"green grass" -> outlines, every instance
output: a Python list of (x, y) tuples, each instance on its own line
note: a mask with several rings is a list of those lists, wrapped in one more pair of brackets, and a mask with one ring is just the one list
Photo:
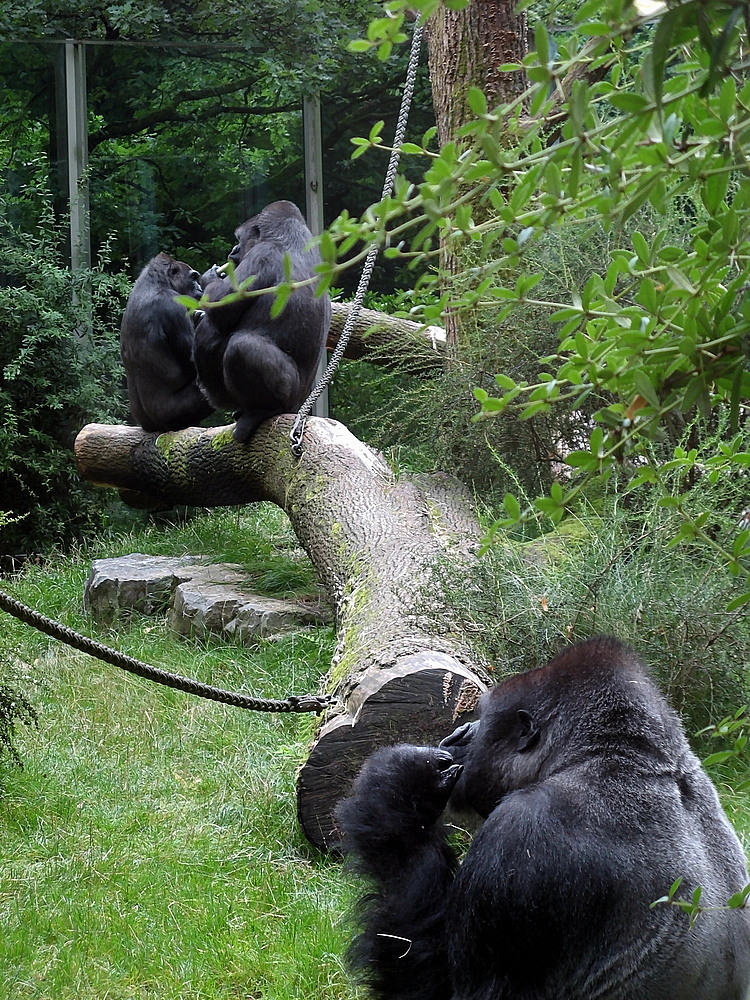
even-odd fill
[[(350, 890), (338, 864), (319, 855), (301, 836), (296, 821), (295, 775), (310, 743), (315, 717), (255, 714), (206, 702), (142, 681), (52, 642), (3, 616), (1, 644), (16, 659), (16, 678), (39, 710), (39, 730), (20, 728), (15, 739), (25, 763), (24, 771), (3, 767), (0, 806), (0, 996), (7, 1000), (240, 1000), (352, 996), (342, 965)], [(273, 697), (316, 690), (331, 658), (331, 630), (301, 632), (245, 650), (218, 642), (195, 643), (171, 637), (160, 621), (134, 616), (106, 632), (96, 631), (79, 609), (91, 553), (207, 551), (209, 538), (215, 538), (223, 558), (252, 563), (283, 529), (280, 517), (267, 511), (225, 526), (219, 513), (166, 531), (153, 529), (29, 572), (11, 588), (21, 599), (135, 655), (200, 679)], [(263, 565), (277, 572), (278, 592), (288, 591), (290, 578), (311, 586), (315, 578), (291, 546), (280, 546)]]
[(185, 553), (209, 556), (212, 560), (238, 563), (243, 566), (250, 580), (266, 591), (281, 596), (317, 588), (315, 573), (292, 530), (286, 515), (269, 502), (249, 506), (209, 510), (190, 509), (185, 517), (170, 514), (148, 519), (144, 527), (136, 526), (129, 533), (118, 529), (107, 532), (93, 542), (87, 554), (91, 558), (120, 556), (133, 551), (143, 551), (155, 555), (177, 555)]
[[(225, 707), (145, 682), (46, 639), (4, 614), (0, 618), (1, 670), (29, 695), (39, 712), (39, 730), (18, 727), (15, 738), (26, 767), (19, 772), (8, 761), (0, 770), (0, 999), (14, 1000), (345, 1000), (355, 994), (342, 966), (353, 887), (338, 865), (306, 844), (296, 824), (295, 771), (304, 760), (315, 724), (314, 717), (258, 714)], [(315, 590), (315, 577), (280, 511), (262, 506), (240, 511), (217, 511), (168, 526), (150, 525), (95, 540), (89, 549), (33, 569), (3, 587), (38, 609), (139, 658), (205, 681), (271, 698), (316, 691), (330, 663), (334, 637), (330, 629), (314, 629), (240, 648), (218, 640), (199, 642), (174, 637), (161, 619), (135, 615), (98, 630), (81, 610), (81, 595), (92, 558), (141, 551), (154, 554), (200, 553), (243, 564), (250, 577), (276, 594)], [(661, 635), (677, 657), (688, 649), (685, 626), (678, 632), (672, 619), (707, 621), (684, 595), (695, 575), (695, 562), (666, 564), (659, 546), (616, 563), (602, 532), (583, 563), (572, 551), (555, 578), (546, 560), (501, 559), (482, 624), (499, 665), (533, 666), (513, 660), (522, 644), (536, 660), (577, 615), (592, 614), (591, 580), (602, 588), (595, 630), (627, 622), (637, 644)], [(750, 848), (750, 757), (745, 753), (710, 770), (726, 808), (746, 846)], [(713, 667), (733, 659), (740, 671), (748, 669), (746, 626), (732, 619), (723, 660), (718, 655), (724, 636), (711, 643)], [(656, 564), (677, 598), (660, 608)], [(726, 597), (718, 583), (712, 606), (720, 612)], [(704, 754), (727, 748), (716, 740), (705, 740)], [(540, 595), (549, 605), (540, 624)], [(704, 580), (699, 600), (709, 601)]]

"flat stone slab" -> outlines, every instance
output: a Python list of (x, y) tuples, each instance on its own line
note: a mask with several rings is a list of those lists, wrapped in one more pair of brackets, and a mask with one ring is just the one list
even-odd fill
[(83, 606), (99, 623), (110, 624), (121, 615), (134, 611), (147, 615), (166, 614), (169, 625), (181, 635), (221, 634), (242, 643), (283, 634), (297, 629), (331, 622), (331, 612), (324, 602), (314, 599), (285, 600), (257, 594), (250, 589), (241, 567), (235, 564), (211, 563), (199, 556), (167, 557), (133, 553), (124, 557), (95, 560), (84, 588)]
[(256, 594), (222, 581), (210, 580), (197, 576), (176, 588), (173, 603), (168, 613), (168, 621), (177, 632), (186, 635), (222, 634), (241, 643), (247, 643), (258, 637), (266, 637), (283, 634), (301, 627), (327, 623), (331, 617), (319, 602), (290, 601)]
[(178, 558), (133, 553), (122, 557), (93, 560), (89, 577), (85, 583), (83, 598), (84, 609), (91, 614), (98, 623), (109, 624), (122, 612), (136, 611), (146, 615), (165, 613), (171, 603), (174, 591), (179, 584), (190, 579), (204, 561), (198, 556), (186, 556)]

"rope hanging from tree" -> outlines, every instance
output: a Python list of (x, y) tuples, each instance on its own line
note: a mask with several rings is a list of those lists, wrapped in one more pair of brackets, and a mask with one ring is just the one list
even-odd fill
[(207, 699), (247, 710), (266, 712), (322, 712), (331, 705), (332, 696), (292, 696), (283, 700), (257, 698), (238, 692), (232, 692), (172, 673), (135, 659), (76, 632), (68, 627), (45, 616), (0, 591), (0, 608), (19, 620), (60, 641), (89, 655), (151, 681)]
[[(302, 441), (306, 422), (316, 401), (332, 380), (343, 356), (361, 309), (371, 279), (378, 253), (378, 246), (374, 243), (368, 251), (353, 301), (340, 336), (323, 375), (299, 410), (290, 434), (293, 454), (299, 459), (303, 450)], [(392, 149), (381, 195), (381, 201), (392, 193), (397, 172), (416, 80), (421, 45), (422, 31), (421, 23), (419, 18), (414, 24), (409, 62)]]

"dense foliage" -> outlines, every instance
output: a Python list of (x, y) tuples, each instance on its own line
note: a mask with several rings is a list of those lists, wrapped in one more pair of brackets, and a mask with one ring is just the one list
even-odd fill
[[(391, 126), (397, 113), (406, 54), (387, 64), (347, 53), (346, 41), (364, 28), (372, 3), (315, 2), (315, 17), (307, 0), (255, 5), (249, 10), (208, 6), (154, 5), (143, 1), (131, 4), (5, 5), (0, 28), (0, 167), (9, 191), (20, 191), (39, 164), (46, 163), (56, 217), (63, 221), (67, 208), (67, 190), (57, 166), (65, 158), (64, 97), (61, 87), (62, 39), (80, 39), (85, 61), (88, 110), (88, 183), (90, 191), (92, 244), (95, 255), (105, 245), (114, 264), (127, 268), (133, 278), (149, 258), (163, 249), (203, 270), (211, 263), (224, 260), (236, 226), (270, 201), (285, 197), (305, 207), (302, 119), (302, 94), (321, 93), (326, 219), (332, 219), (345, 207), (359, 214), (380, 193), (383, 163), (350, 161), (350, 138), (381, 117)], [(427, 128), (431, 106), (427, 73), (422, 69), (415, 108), (416, 120)]]
[(0, 227), (0, 315), (0, 504), (14, 518), (0, 529), (0, 555), (16, 557), (44, 551), (56, 544), (66, 544), (100, 521), (106, 499), (81, 481), (72, 453), (72, 441), (83, 423), (93, 419), (124, 419), (125, 411), (121, 390), (115, 319), (123, 301), (123, 283), (106, 275), (101, 268), (76, 278), (65, 267), (58, 248), (59, 232), (43, 199), (33, 199), (42, 214), (35, 232), (22, 232), (10, 226)]
[[(569, 442), (566, 466), (548, 494), (525, 506), (510, 492), (498, 527), (508, 528), (543, 514), (556, 522), (577, 503), (585, 489), (622, 466), (627, 472), (625, 491), (648, 485), (681, 519), (673, 542), (698, 540), (718, 552), (734, 574), (746, 579), (750, 563), (750, 531), (717, 532), (708, 512), (689, 509), (668, 473), (676, 470), (711, 483), (732, 478), (738, 486), (734, 517), (741, 513), (741, 487), (750, 459), (747, 401), (750, 397), (746, 269), (750, 251), (750, 87), (743, 68), (747, 45), (746, 4), (684, 0), (669, 6), (648, 4), (651, 21), (625, 0), (583, 3), (575, 12), (575, 27), (554, 54), (545, 25), (536, 26), (535, 47), (521, 66), (508, 65), (507, 72), (526, 71), (531, 90), (511, 105), (491, 109), (478, 87), (469, 96), (476, 119), (440, 151), (410, 143), (429, 163), (420, 186), (404, 183), (361, 222), (341, 217), (324, 243), (331, 270), (363, 239), (391, 244), (385, 255), (406, 261), (434, 259), (437, 235), (467, 265), (454, 285), (445, 274), (431, 277), (436, 301), (421, 310), (426, 322), (437, 322), (447, 309), (473, 309), (498, 326), (529, 305), (542, 312), (557, 329), (557, 343), (533, 380), (498, 374), (495, 391), (476, 389), (483, 419), (502, 419), (514, 413), (524, 421), (560, 408), (583, 413), (592, 398), (601, 397), (583, 443)], [(578, 232), (583, 240), (593, 225), (618, 240), (586, 283), (557, 298), (539, 297), (538, 249), (551, 234)], [(701, 413), (716, 446), (708, 455), (681, 443), (666, 454), (662, 441), (671, 420), (684, 428)], [(366, 44), (385, 55), (402, 36), (404, 4), (398, 0), (370, 30)], [(658, 220), (681, 212), (684, 232), (672, 242)], [(382, 144), (377, 128), (359, 141), (359, 151)], [(429, 12), (436, 0), (408, 5)], [(745, 587), (735, 603), (750, 600)]]
[(98, 0), (70, 0), (63, 5), (52, 0), (9, 0), (0, 11), (0, 37), (20, 39), (81, 39), (207, 43), (230, 44), (247, 55), (272, 50), (272, 58), (296, 70), (315, 68), (315, 75), (336, 56), (342, 33), (350, 32), (353, 21), (362, 27), (375, 5), (365, 0), (353, 4), (345, 0), (263, 0), (241, 7), (198, 0), (190, 5), (174, 0), (156, 3), (151, 0), (132, 0), (126, 3), (105, 3)]

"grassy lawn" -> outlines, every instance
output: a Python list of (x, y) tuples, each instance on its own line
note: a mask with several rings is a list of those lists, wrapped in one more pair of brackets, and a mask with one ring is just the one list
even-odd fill
[[(55, 643), (5, 615), (0, 616), (0, 651), (39, 711), (39, 729), (19, 728), (17, 742), (26, 767), (2, 766), (0, 806), (0, 999), (19, 1000), (344, 1000), (355, 995), (341, 964), (348, 937), (345, 915), (354, 889), (337, 864), (307, 845), (296, 823), (295, 773), (307, 753), (315, 718), (251, 713), (211, 703), (145, 682)], [(270, 698), (316, 691), (329, 664), (334, 640), (330, 629), (312, 629), (243, 649), (217, 640), (203, 642), (174, 638), (160, 619), (134, 616), (99, 630), (81, 612), (81, 595), (92, 558), (140, 551), (155, 554), (205, 554), (241, 564), (264, 591), (279, 594), (315, 591), (314, 575), (281, 513), (263, 505), (240, 512), (216, 511), (176, 525), (156, 525), (97, 540), (89, 551), (29, 569), (21, 580), (0, 584), (34, 607), (139, 658), (204, 681)], [(732, 821), (750, 848), (750, 768), (746, 753), (711, 770)], [(709, 739), (697, 749), (704, 754), (727, 748), (728, 744)]]
[[(25, 765), (23, 772), (7, 766), (2, 770), (0, 902), (0, 995), (7, 1000), (154, 1000), (197, 1000), (352, 996), (342, 967), (348, 890), (339, 865), (319, 855), (299, 834), (295, 813), (295, 772), (305, 755), (314, 725), (314, 717), (257, 714), (217, 705), (144, 682), (52, 642), (3, 616), (1, 642), (19, 661), (23, 684), (39, 711), (39, 730), (20, 729), (18, 743)], [(137, 656), (212, 683), (277, 697), (317, 690), (332, 653), (330, 630), (302, 632), (246, 650), (216, 642), (200, 644), (171, 637), (161, 621), (137, 616), (98, 636)], [(277, 593), (312, 582), (279, 518), (269, 513), (259, 540), (250, 537), (261, 521), (230, 516), (226, 537), (216, 516), (170, 530), (152, 530), (120, 541), (121, 551), (202, 551), (201, 531), (212, 537), (223, 557), (242, 562), (277, 579)], [(59, 561), (59, 572), (32, 570), (12, 589), (18, 597), (88, 633), (95, 629), (78, 611), (90, 557)], [(118, 554), (112, 543), (93, 555)], [(273, 559), (260, 551), (274, 545), (280, 542)]]

